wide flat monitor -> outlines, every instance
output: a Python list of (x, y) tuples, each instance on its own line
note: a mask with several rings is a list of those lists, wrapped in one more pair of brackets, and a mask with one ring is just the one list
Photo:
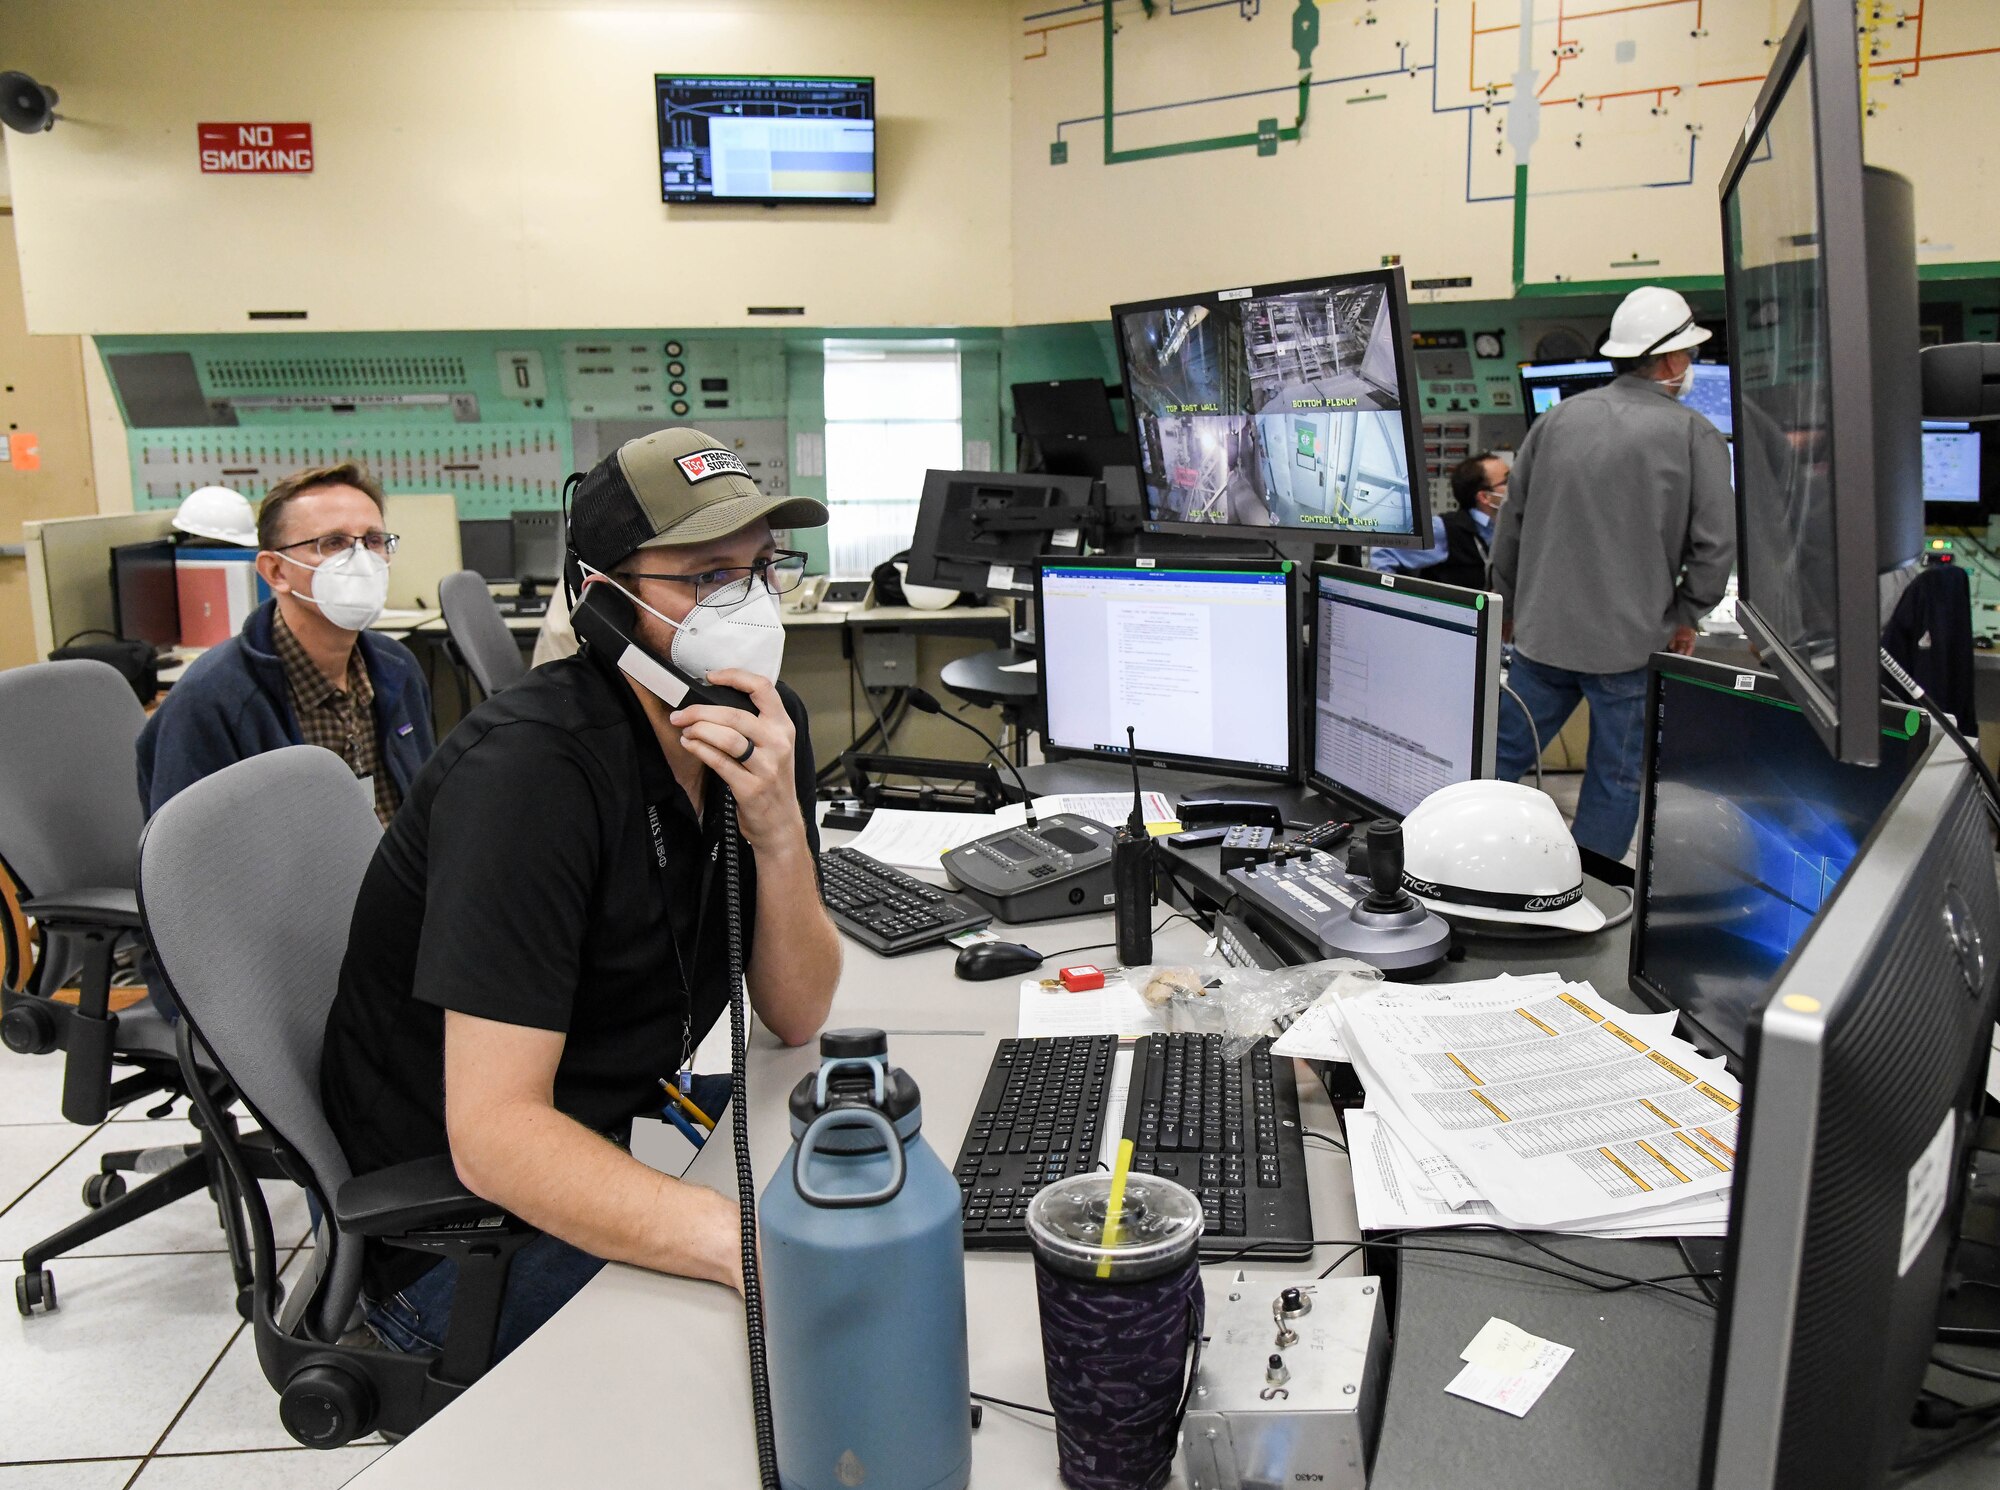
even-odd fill
[(1841, 759), (1866, 764), (1875, 759), (1880, 616), (1875, 598), (1878, 574), (1914, 558), (1921, 540), (1918, 335), (1913, 194), (1907, 180), (1863, 166), (1855, 31), (1850, 0), (1802, 0), (1722, 180), (1723, 248), (1731, 334), (1738, 527), (1739, 618), (1827, 744)]
[(1981, 428), (1965, 421), (1924, 420), (1921, 435), (1924, 520), (1928, 526), (1977, 526), (1988, 514), (1983, 467)]
[(1074, 554), (1080, 550), (1083, 529), (1092, 522), (1092, 483), (1087, 477), (1034, 473), (932, 470), (925, 474), (909, 561), (908, 580), (915, 584), (969, 592), (1033, 593), (1036, 563), (1045, 553)]
[(489, 582), (506, 582), (514, 579), (513, 524), (509, 519), (465, 519), (459, 523), (462, 566), (478, 573)]
[(1129, 759), (1127, 727), (1134, 730), (1137, 760), (1145, 764), (1263, 780), (1292, 780), (1300, 660), (1298, 596), (1290, 562), (1123, 558), (1043, 562), (1036, 591), (1047, 758)]
[(555, 509), (515, 510), (511, 516), (511, 543), (513, 576), (527, 586), (537, 584), (555, 584), (561, 579), (564, 553), (564, 535), (562, 513)]
[(1773, 675), (1691, 658), (1661, 655), (1651, 665), (1629, 982), (1658, 1009), (1678, 1011), (1698, 1042), (1721, 1054), (1740, 1070), (1748, 1028), (1780, 967), (1828, 901), (1923, 752), (1928, 732), (1919, 710), (1884, 703), (1879, 714), (1881, 764), (1873, 768), (1836, 762)]
[(1323, 563), (1312, 568), (1310, 665), (1314, 705), (1306, 745), (1307, 781), (1322, 793), (1376, 816), (1403, 817), (1431, 793), (1447, 785), (1493, 775), (1500, 671), (1501, 598), (1497, 595), (1351, 566)]
[(1552, 409), (1567, 396), (1605, 386), (1616, 377), (1611, 362), (1603, 359), (1521, 363), (1519, 370), (1523, 407), (1529, 424)]
[(662, 198), (667, 203), (872, 203), (876, 200), (874, 79), (865, 77), (699, 76), (658, 74), (654, 77)]
[(1419, 473), (1423, 448), (1402, 271), (1395, 269), (1195, 294), (1112, 307), (1150, 531), (1334, 543), (1355, 540), (1390, 546), (1427, 546), (1430, 532), (1428, 493)]
[(114, 626), (120, 638), (165, 647), (177, 646), (180, 640), (178, 584), (175, 565), (177, 544), (171, 538), (112, 547), (111, 552), (111, 579), (114, 608)]
[(2000, 888), (1994, 873), (1995, 842), (1972, 769), (1941, 736), (1923, 755), (1808, 933), (1784, 964), (1749, 1029), (1742, 1113), (1717, 1106), (1717, 1164), (1735, 1166), (1700, 1482), (1704, 1486), (1874, 1490), (1901, 1450), (1938, 1335), (1940, 1302), (1963, 1212), (1967, 1151), (1979, 1113), (2000, 971)]

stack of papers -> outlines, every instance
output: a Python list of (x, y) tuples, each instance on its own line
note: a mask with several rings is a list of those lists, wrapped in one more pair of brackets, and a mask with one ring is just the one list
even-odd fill
[(1420, 988), (1395, 985), (1318, 1004), (1307, 1014), (1331, 1021), (1369, 1096), (1347, 1125), (1358, 1216), (1365, 1229), (1491, 1224), (1611, 1237), (1724, 1235), (1736, 1154), (1740, 1088), (1721, 1066), (1672, 1035), (1672, 1014), (1631, 1015), (1605, 1002), (1592, 987), (1551, 974)]
[[(1017, 802), (993, 813), (926, 812), (884, 808), (875, 810), (868, 823), (847, 846), (888, 865), (907, 870), (938, 870), (941, 856), (952, 849), (997, 831), (1025, 825), (1027, 808)], [(1059, 794), (1035, 798), (1033, 805), (1039, 819), (1070, 812), (1113, 827), (1122, 825), (1130, 813), (1130, 793)], [(1166, 797), (1159, 792), (1142, 793), (1143, 813), (1149, 828), (1174, 822), (1174, 810)]]

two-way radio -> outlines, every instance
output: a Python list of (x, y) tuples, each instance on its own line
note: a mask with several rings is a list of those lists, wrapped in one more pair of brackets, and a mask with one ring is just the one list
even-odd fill
[(1138, 770), (1134, 727), (1128, 725), (1128, 751), (1133, 777), (1133, 803), (1126, 823), (1117, 831), (1113, 846), (1112, 871), (1117, 954), (1124, 967), (1138, 967), (1152, 962), (1151, 912), (1153, 893), (1154, 847), (1146, 827)]

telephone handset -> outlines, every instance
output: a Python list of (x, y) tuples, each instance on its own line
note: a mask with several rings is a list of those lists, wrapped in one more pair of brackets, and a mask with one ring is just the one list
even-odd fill
[(610, 582), (584, 583), (571, 614), (571, 624), (578, 639), (607, 664), (623, 672), (674, 707), (702, 704), (740, 709), (755, 714), (758, 708), (746, 693), (722, 685), (701, 681), (644, 647), (636, 638), (636, 608), (630, 598)]

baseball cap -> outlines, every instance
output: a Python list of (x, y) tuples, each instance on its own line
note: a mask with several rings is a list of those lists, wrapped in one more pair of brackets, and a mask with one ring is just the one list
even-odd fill
[(627, 441), (580, 478), (570, 501), (567, 530), (578, 557), (595, 569), (608, 570), (639, 548), (704, 543), (733, 534), (760, 518), (784, 528), (823, 526), (829, 520), (826, 506), (814, 498), (760, 492), (740, 456), (726, 442), (692, 428), (672, 428)]

